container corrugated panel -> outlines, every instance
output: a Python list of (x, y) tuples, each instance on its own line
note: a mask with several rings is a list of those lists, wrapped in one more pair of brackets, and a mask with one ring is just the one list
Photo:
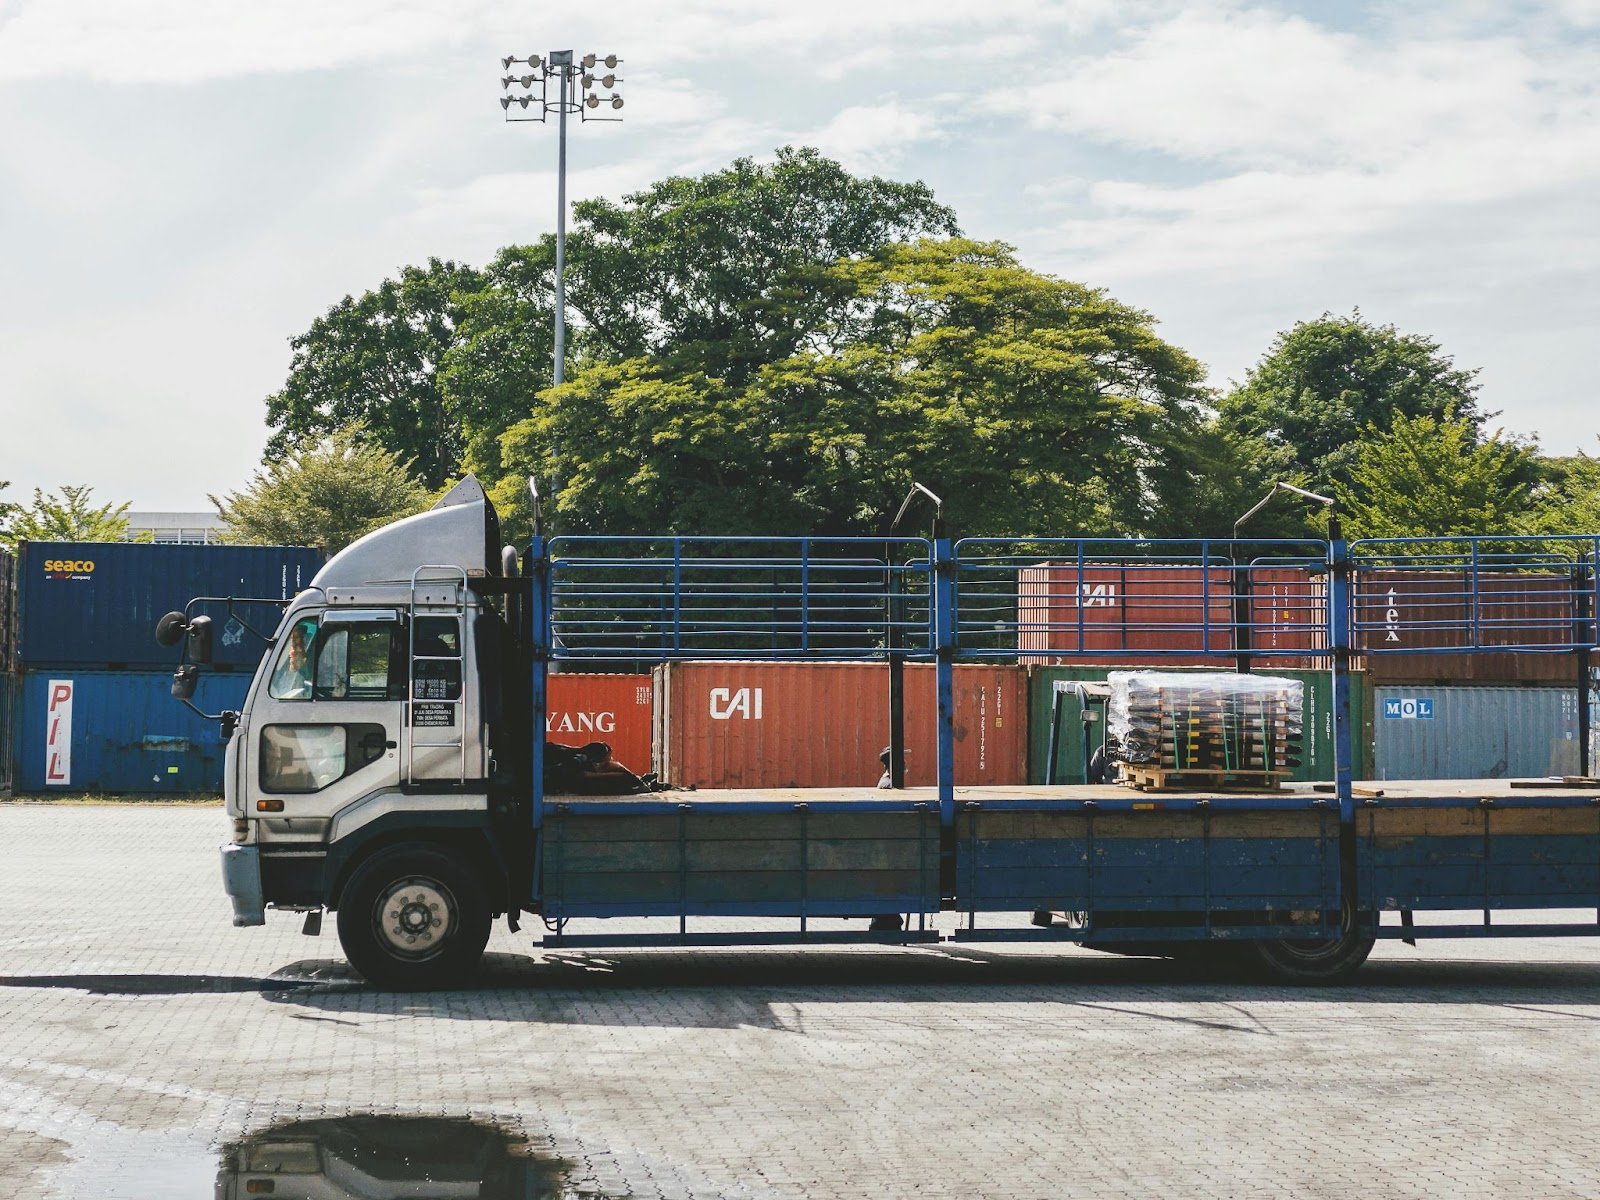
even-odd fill
[[(171, 672), (137, 671), (102, 672), (62, 669), (26, 673), (20, 677), (18, 736), (13, 752), (16, 790), (41, 792), (164, 794), (214, 793), (222, 791), (225, 746), (218, 722), (205, 720), (171, 696)], [(202, 671), (194, 702), (209, 713), (241, 708), (251, 676)]]
[(14, 787), (14, 754), (13, 750), (16, 734), (16, 699), (18, 679), (9, 673), (0, 673), (0, 791), (8, 791)]
[[(1332, 679), (1326, 671), (1273, 669), (1271, 674), (1299, 680), (1304, 684), (1303, 726), (1309, 733), (1304, 742), (1301, 765), (1294, 769), (1289, 779), (1300, 782), (1331, 781), (1334, 775)], [(1105, 682), (1108, 667), (1047, 667), (1030, 668), (1030, 776), (1031, 783), (1044, 783), (1047, 779), (1054, 685), (1058, 681)], [(1083, 780), (1082, 728), (1076, 697), (1070, 694), (1064, 697), (1058, 746), (1056, 779), (1058, 783), (1077, 783)], [(1359, 724), (1352, 736), (1354, 777), (1365, 778), (1369, 768), (1370, 729), (1363, 730), (1366, 679), (1359, 673), (1350, 674), (1352, 718)], [(1098, 746), (1102, 730), (1098, 720), (1091, 728), (1091, 746)]]
[[(248, 597), (289, 600), (308, 585), (324, 560), (321, 551), (303, 548), (211, 545), (35, 542), (21, 545), (17, 568), (17, 662), (27, 670), (59, 665), (87, 667), (170, 667), (177, 661), (178, 649), (161, 647), (154, 639), (155, 624), (167, 611), (182, 610), (192, 598), (203, 596)], [(200, 610), (213, 616), (215, 666), (252, 670), (264, 651), (264, 643), (244, 626), (270, 636), (281, 617), (281, 606), (271, 603), (241, 606), (231, 621), (225, 605), (209, 605)]]
[[(670, 662), (656, 670), (656, 764), (671, 784), (710, 788), (819, 787), (874, 786), (883, 772), (878, 756), (889, 743), (888, 667), (881, 663), (781, 663), (775, 662)], [(1026, 776), (1026, 672), (1017, 667), (959, 666), (955, 668), (954, 726), (956, 783), (962, 785), (1024, 783)], [(905, 669), (906, 784), (916, 787), (935, 784), (937, 771), (935, 667), (909, 664)]]
[(1376, 779), (1525, 778), (1578, 773), (1577, 688), (1517, 687), (1377, 687), (1373, 690)]
[(1577, 684), (1576, 655), (1563, 653), (1473, 651), (1441, 654), (1407, 654), (1406, 648), (1449, 648), (1473, 646), (1535, 646), (1568, 643), (1574, 635), (1577, 607), (1571, 576), (1555, 573), (1481, 570), (1474, 581), (1465, 570), (1397, 570), (1360, 572), (1352, 602), (1358, 651), (1366, 651), (1366, 665), (1375, 682), (1436, 681), (1441, 684), (1547, 682)]
[(599, 740), (611, 746), (613, 759), (641, 776), (652, 770), (651, 717), (653, 709), (653, 681), (649, 674), (597, 674), (565, 672), (548, 676), (547, 735), (551, 741), (575, 746)]
[(15, 558), (8, 551), (0, 550), (0, 671), (9, 672), (14, 667), (15, 615)]
[[(1086, 562), (1023, 568), (1019, 581), (1019, 661), (1026, 664), (1115, 662), (1184, 665), (1231, 665), (1235, 648), (1233, 635), (1235, 572), (1223, 567)], [(1257, 665), (1311, 665), (1305, 658), (1326, 647), (1323, 578), (1299, 567), (1260, 567), (1249, 570), (1249, 643)]]

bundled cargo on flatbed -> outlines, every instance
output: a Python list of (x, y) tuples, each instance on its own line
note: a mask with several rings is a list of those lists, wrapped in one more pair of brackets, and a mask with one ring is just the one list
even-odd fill
[(1180, 787), (1273, 786), (1301, 763), (1303, 742), (1303, 682), (1283, 677), (1215, 672), (1120, 671), (1108, 673), (1107, 750), (1110, 758), (1121, 763), (1123, 781), (1137, 787)]

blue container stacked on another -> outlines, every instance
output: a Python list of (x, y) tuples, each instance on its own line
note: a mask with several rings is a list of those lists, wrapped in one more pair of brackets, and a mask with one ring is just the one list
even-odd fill
[(308, 585), (325, 558), (320, 550), (293, 547), (38, 542), (21, 545), (15, 570), (13, 784), (16, 790), (81, 793), (215, 793), (222, 789), (224, 747), (217, 722), (203, 720), (169, 693), (179, 650), (158, 645), (154, 625), (165, 612), (184, 609), (195, 597), (218, 597), (192, 605), (190, 613), (211, 615), (214, 625), (214, 663), (202, 669), (195, 705), (210, 713), (241, 707), (256, 665), (287, 601)]

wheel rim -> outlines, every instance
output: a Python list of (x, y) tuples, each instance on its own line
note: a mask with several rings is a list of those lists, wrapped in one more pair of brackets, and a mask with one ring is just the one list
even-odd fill
[(414, 961), (434, 957), (443, 951), (458, 927), (457, 903), (451, 890), (435, 878), (410, 877), (395, 882), (380, 893), (373, 908), (373, 927), (379, 943), (393, 957)]
[(1339, 957), (1346, 952), (1354, 935), (1354, 911), (1347, 901), (1340, 909), (1340, 926), (1338, 935), (1330, 939), (1280, 939), (1275, 945), (1283, 956), (1300, 963), (1315, 964)]

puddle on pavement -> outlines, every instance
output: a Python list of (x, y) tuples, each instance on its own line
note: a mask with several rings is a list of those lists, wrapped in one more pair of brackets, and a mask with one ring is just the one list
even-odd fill
[(525, 1138), (497, 1127), (460, 1119), (363, 1116), (286, 1123), (253, 1134), (223, 1149), (215, 1190), (216, 1200), (243, 1200), (248, 1197), (271, 1196), (278, 1200), (390, 1200), (396, 1196), (477, 1197), (487, 1200), (557, 1200), (580, 1196), (601, 1200), (626, 1196), (627, 1192), (605, 1191), (574, 1177), (574, 1164), (531, 1146)]

